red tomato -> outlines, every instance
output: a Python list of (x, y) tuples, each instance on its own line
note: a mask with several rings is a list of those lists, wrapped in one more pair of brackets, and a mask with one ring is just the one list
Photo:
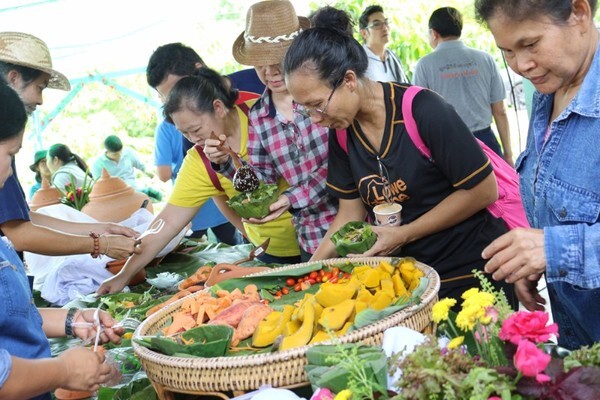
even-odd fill
[(313, 271), (309, 274), (309, 278), (312, 279), (316, 279), (317, 275), (318, 277), (318, 273), (317, 271)]
[(289, 289), (287, 287), (283, 287), (281, 290), (281, 292), (283, 295), (287, 295), (289, 293)]
[(286, 281), (286, 285), (290, 287), (294, 286), (297, 283), (295, 279), (293, 278), (288, 278)]
[(294, 286), (294, 291), (298, 292), (302, 290), (301, 283), (299, 283)]

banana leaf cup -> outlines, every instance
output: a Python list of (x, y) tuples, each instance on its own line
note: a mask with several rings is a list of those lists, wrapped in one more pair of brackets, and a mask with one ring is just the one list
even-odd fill
[(204, 325), (192, 329), (172, 337), (156, 336), (148, 336), (134, 339), (135, 342), (143, 346), (170, 356), (174, 356), (217, 357), (224, 356), (228, 351), (234, 331), (231, 327), (223, 325)]
[(241, 193), (233, 197), (227, 201), (228, 205), (242, 218), (255, 218), (259, 219), (263, 218), (269, 214), (269, 207), (278, 199), (279, 195), (278, 185), (272, 184), (267, 184), (261, 183), (258, 189), (249, 193)]
[(340, 256), (344, 257), (348, 254), (361, 254), (368, 250), (373, 246), (377, 239), (377, 238), (370, 225), (364, 222), (357, 221), (353, 221), (346, 224), (331, 236), (331, 239), (335, 246), (336, 250)]

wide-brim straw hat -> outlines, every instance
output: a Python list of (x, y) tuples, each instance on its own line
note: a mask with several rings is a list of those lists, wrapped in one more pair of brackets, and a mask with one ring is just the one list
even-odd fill
[(246, 28), (233, 44), (232, 52), (235, 60), (244, 65), (255, 66), (262, 66), (280, 64), (283, 60), (288, 49), (295, 38), (299, 35), (301, 31), (310, 28), (310, 22), (307, 18), (297, 16), (293, 6), (288, 0), (269, 0), (254, 4), (248, 9), (246, 20)]
[(51, 76), (48, 87), (68, 91), (71, 87), (68, 79), (61, 73), (53, 69), (49, 48), (44, 41), (32, 35), (18, 32), (0, 32), (0, 61), (27, 67), (47, 73)]

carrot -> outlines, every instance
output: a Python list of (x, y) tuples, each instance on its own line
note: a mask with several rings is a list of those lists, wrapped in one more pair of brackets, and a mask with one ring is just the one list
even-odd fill
[(191, 286), (194, 286), (200, 283), (204, 283), (208, 277), (213, 267), (204, 265), (206, 266), (201, 266), (198, 270), (186, 279), (179, 283), (178, 288), (181, 290), (185, 289)]
[(171, 297), (162, 303), (159, 304), (149, 309), (146, 313), (146, 317), (148, 317), (161, 309), (166, 306), (192, 293), (186, 290), (181, 290)]

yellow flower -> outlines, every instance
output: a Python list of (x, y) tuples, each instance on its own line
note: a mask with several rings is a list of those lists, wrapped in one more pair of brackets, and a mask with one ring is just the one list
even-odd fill
[(460, 336), (452, 339), (447, 345), (448, 349), (453, 349), (457, 348), (463, 344), (464, 340), (464, 336)]
[(463, 301), (462, 306), (463, 308), (467, 308), (471, 306), (475, 306), (479, 307), (484, 308), (494, 305), (495, 298), (493, 294), (485, 292), (479, 292), (471, 295)]
[(133, 335), (133, 332), (127, 332), (123, 334), (122, 338), (125, 339), (131, 339)]
[(439, 323), (441, 321), (448, 320), (448, 313), (451, 307), (456, 304), (456, 299), (444, 298), (436, 303), (433, 307), (432, 311), (433, 317), (432, 317), (435, 323)]
[(471, 288), (463, 293), (461, 296), (461, 298), (465, 300), (474, 295), (480, 292), (478, 288)]
[(476, 305), (472, 305), (464, 308), (464, 305), (462, 309), (458, 314), (456, 320), (457, 326), (464, 331), (471, 330), (475, 325), (479, 319), (485, 316), (485, 309)]
[(350, 400), (352, 397), (352, 393), (349, 389), (345, 389), (340, 392), (335, 396), (334, 400)]

